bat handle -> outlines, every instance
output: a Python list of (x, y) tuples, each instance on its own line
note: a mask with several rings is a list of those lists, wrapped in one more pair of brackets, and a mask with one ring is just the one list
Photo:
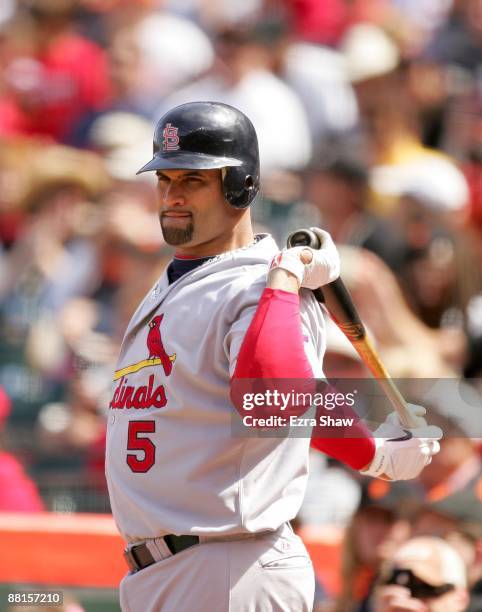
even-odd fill
[[(332, 318), (352, 344), (362, 359), (379, 383), (393, 407), (398, 414), (402, 425), (411, 428), (418, 426), (417, 418), (413, 416), (406, 402), (385, 368), (372, 344), (367, 337), (365, 328), (359, 316), (349, 292), (340, 277), (334, 281), (314, 291), (315, 299), (325, 304)], [(307, 246), (314, 249), (320, 249), (322, 245), (322, 236), (316, 232), (316, 228), (297, 230), (289, 235), (287, 241), (288, 248), (299, 246)]]
[(291, 248), (299, 246), (308, 246), (314, 249), (319, 249), (322, 247), (320, 236), (310, 229), (300, 229), (290, 234), (287, 239), (287, 247)]

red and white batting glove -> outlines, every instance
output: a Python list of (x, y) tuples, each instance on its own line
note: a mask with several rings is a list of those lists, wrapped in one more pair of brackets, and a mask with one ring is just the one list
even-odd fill
[(409, 429), (401, 425), (396, 412), (391, 413), (384, 422), (373, 433), (376, 448), (374, 457), (368, 467), (360, 471), (364, 475), (375, 477), (382, 477), (389, 480), (407, 480), (417, 477), (425, 466), (431, 462), (432, 456), (439, 452), (440, 448), (439, 441), (444, 434), (438, 426), (429, 426), (423, 417), (426, 413), (425, 407), (412, 404), (407, 405), (419, 423), (419, 427)]
[[(286, 270), (295, 276), (298, 280), (299, 286), (313, 290), (323, 286), (337, 279), (340, 273), (340, 261), (338, 252), (329, 233), (318, 228), (309, 228), (316, 231), (320, 237), (322, 242), (322, 247), (318, 250), (303, 246), (284, 249), (274, 257), (270, 269), (280, 268)], [(312, 258), (310, 263), (304, 264), (301, 259), (302, 251), (310, 251)]]

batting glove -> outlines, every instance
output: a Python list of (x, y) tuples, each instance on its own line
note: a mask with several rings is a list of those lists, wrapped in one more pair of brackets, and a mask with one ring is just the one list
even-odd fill
[[(318, 234), (322, 243), (322, 247), (318, 250), (303, 246), (283, 249), (273, 260), (271, 264), (271, 269), (278, 268), (282, 268), (293, 274), (298, 280), (300, 286), (313, 290), (323, 286), (337, 279), (340, 273), (340, 261), (338, 252), (329, 233), (318, 228), (310, 228)], [(307, 250), (311, 252), (312, 258), (310, 263), (304, 264), (301, 259), (302, 252)]]
[(388, 480), (407, 480), (417, 477), (425, 466), (431, 462), (432, 456), (439, 452), (440, 448), (439, 441), (444, 434), (438, 426), (429, 426), (423, 417), (426, 412), (425, 408), (411, 404), (407, 405), (418, 422), (418, 427), (409, 429), (402, 426), (399, 421), (397, 413), (391, 413), (383, 424), (378, 427), (373, 433), (376, 448), (374, 458), (367, 468), (361, 471), (362, 474), (374, 477), (381, 477)]

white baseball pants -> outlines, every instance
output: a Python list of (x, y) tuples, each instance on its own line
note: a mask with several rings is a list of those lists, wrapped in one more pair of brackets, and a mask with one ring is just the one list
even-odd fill
[(120, 585), (120, 601), (123, 612), (308, 612), (312, 611), (314, 592), (314, 574), (311, 561), (302, 540), (295, 535), (289, 525), (285, 525), (275, 532), (263, 534), (255, 538), (227, 541), (210, 541), (201, 543), (153, 564), (138, 572), (126, 575)]

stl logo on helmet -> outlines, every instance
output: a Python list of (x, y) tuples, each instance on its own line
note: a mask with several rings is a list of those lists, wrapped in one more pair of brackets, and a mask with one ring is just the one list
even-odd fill
[(171, 123), (167, 123), (163, 130), (163, 151), (173, 151), (179, 149), (179, 143), (178, 128), (171, 125)]

